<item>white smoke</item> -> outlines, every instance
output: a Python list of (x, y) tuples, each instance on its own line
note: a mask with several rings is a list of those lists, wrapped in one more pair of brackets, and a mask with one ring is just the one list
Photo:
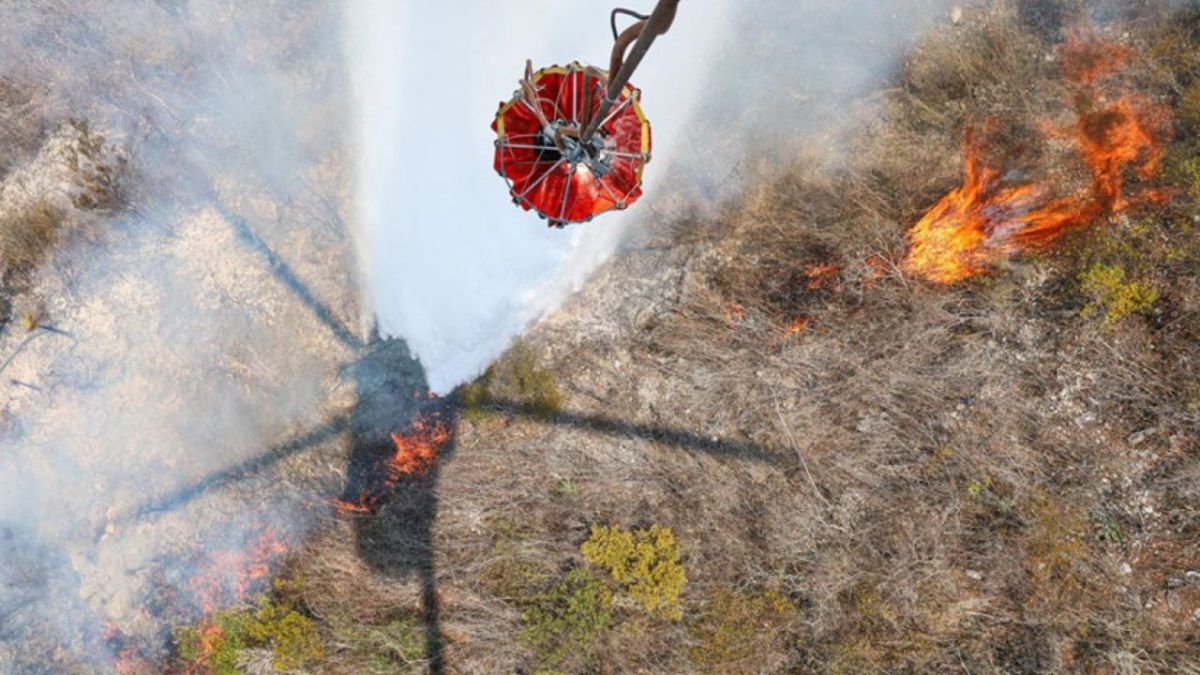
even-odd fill
[[(358, 100), (360, 254), (367, 303), (383, 334), (403, 336), (421, 359), (433, 390), (444, 391), (477, 374), (527, 325), (561, 304), (613, 250), (632, 221), (654, 224), (656, 191), (680, 192), (712, 201), (726, 195), (743, 162), (780, 161), (817, 133), (844, 121), (849, 103), (890, 77), (902, 52), (932, 19), (947, 16), (951, 1), (918, 0), (834, 2), (827, 0), (685, 0), (672, 31), (658, 41), (635, 77), (654, 131), (655, 159), (647, 169), (647, 198), (630, 210), (562, 231), (549, 230), (536, 217), (513, 206), (492, 165), (494, 133), (488, 128), (498, 102), (511, 96), (527, 57), (537, 66), (582, 61), (605, 66), (611, 46), (607, 4), (538, 0), (519, 3), (364, 0), (350, 6), (347, 42)], [(631, 8), (648, 13), (655, 2), (640, 0)]]
[[(19, 311), (0, 333), (0, 673), (110, 672), (115, 654), (129, 647), (148, 657), (162, 656), (169, 624), (196, 618), (195, 580), (222, 551), (237, 551), (269, 529), (281, 539), (296, 539), (338, 486), (338, 457), (312, 462), (330, 434), (318, 433), (291, 451), (288, 441), (327, 428), (331, 411), (346, 403), (338, 369), (354, 359), (355, 342), (337, 327), (337, 315), (354, 316), (353, 254), (336, 221), (337, 193), (350, 180), (336, 175), (347, 142), (336, 134), (345, 108), (337, 34), (340, 6), (305, 0), (259, 3), (224, 0), (162, 1), (41, 0), (0, 4), (0, 79), (7, 109), (24, 111), (37, 153), (5, 153), (0, 202), (6, 216), (19, 216), (19, 195), (56, 204), (67, 214), (69, 234), (17, 300), (41, 308), (41, 326), (30, 332), (21, 326)], [(72, 141), (67, 118), (80, 118), (129, 159), (127, 206), (106, 214), (71, 208), (70, 195), (78, 189), (62, 146)], [(227, 587), (238, 570), (219, 570), (209, 587), (218, 602), (237, 600)], [(298, 472), (292, 454), (318, 469)]]

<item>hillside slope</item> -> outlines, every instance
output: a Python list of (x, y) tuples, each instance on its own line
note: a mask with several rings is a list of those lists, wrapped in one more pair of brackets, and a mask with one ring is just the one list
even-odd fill
[[(963, 179), (963, 133), (989, 119), (992, 150), (1024, 167), (1019, 175), (1065, 189), (1088, 181), (1066, 140), (1039, 141), (1045, 122), (1074, 112), (1062, 43), (1084, 18), (1058, 3), (1000, 3), (958, 11), (911, 53), (892, 88), (876, 95), (884, 115), (857, 131), (845, 161), (748, 168), (747, 190), (707, 213), (661, 210), (566, 308), (535, 329), (481, 380), (425, 410), (454, 428), (437, 464), (390, 483), (388, 498), (329, 527), (296, 562), (285, 597), (314, 618), (329, 647), (321, 668), (334, 672), (381, 672), (433, 663), (452, 672), (1200, 672), (1200, 539), (1197, 533), (1200, 330), (1195, 159), (1200, 140), (1199, 15), (1158, 7), (1095, 12), (1103, 42), (1131, 55), (1117, 81), (1171, 111), (1175, 121), (1161, 170), (1128, 177), (1166, 195), (1090, 221), (1045, 249), (997, 259), (987, 272), (953, 285), (926, 282), (906, 268), (908, 228)], [(646, 532), (626, 539), (596, 526)], [(688, 582), (678, 598), (680, 564)]]

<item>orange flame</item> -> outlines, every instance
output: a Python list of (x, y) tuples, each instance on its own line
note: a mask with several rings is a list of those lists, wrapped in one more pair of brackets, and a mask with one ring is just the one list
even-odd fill
[(407, 476), (416, 476), (424, 474), (434, 463), (442, 446), (449, 440), (450, 434), (449, 428), (444, 422), (438, 421), (432, 423), (424, 419), (418, 419), (412, 424), (409, 434), (392, 433), (391, 436), (397, 450), (386, 467), (391, 485)]
[(189, 585), (195, 604), (206, 615), (211, 615), (223, 607), (243, 601), (275, 570), (279, 562), (288, 553), (288, 546), (272, 529), (266, 529), (258, 537), (243, 548), (214, 552), (210, 557), (203, 571), (191, 579)]
[(117, 675), (135, 675), (138, 673), (150, 672), (150, 663), (139, 655), (136, 648), (132, 647), (128, 647), (119, 654), (117, 660), (114, 665), (114, 669)]
[(1057, 52), (1061, 62), (1062, 76), (1068, 81), (1080, 84), (1092, 84), (1104, 78), (1118, 74), (1124, 67), (1130, 55), (1129, 49), (1105, 38), (1092, 28), (1080, 27), (1070, 31), (1064, 43), (1058, 47)]
[(374, 512), (377, 506), (376, 500), (368, 496), (364, 496), (358, 503), (340, 499), (334, 501), (334, 506), (339, 515), (345, 516), (353, 514), (368, 515)]
[[(203, 617), (198, 626), (200, 634), (199, 653), (194, 660), (185, 665), (183, 672), (190, 675), (209, 672), (208, 665), (213, 653), (223, 637), (222, 631), (212, 618), (221, 609), (244, 602), (254, 593), (258, 592), (276, 570), (289, 549), (288, 544), (269, 528), (240, 548), (219, 551), (211, 554), (200, 572), (190, 580), (189, 585), (194, 605), (201, 611)], [(137, 666), (137, 660), (122, 660), (130, 668)]]
[(382, 501), (380, 494), (395, 487), (402, 479), (422, 476), (434, 465), (441, 450), (451, 437), (451, 427), (443, 421), (437, 420), (436, 414), (414, 420), (407, 433), (392, 432), (391, 437), (396, 450), (384, 465), (384, 475), (380, 477), (376, 489), (367, 491), (356, 501), (336, 500), (333, 504), (340, 515), (358, 514), (371, 515), (377, 511)]
[(892, 268), (893, 264), (886, 258), (877, 254), (872, 254), (866, 258), (864, 262), (866, 269), (866, 274), (864, 279), (864, 283), (867, 288), (871, 288), (887, 274), (888, 270)]
[(102, 640), (115, 655), (113, 669), (116, 675), (136, 675), (140, 673), (147, 673), (151, 671), (151, 664), (114, 621), (110, 620), (104, 622), (102, 636)]
[(1080, 85), (1074, 96), (1076, 120), (1067, 132), (1092, 175), (1091, 185), (1077, 194), (1055, 198), (1047, 186), (1036, 184), (1011, 185), (1004, 180), (1005, 171), (985, 163), (977, 131), (968, 132), (964, 146), (965, 177), (963, 186), (947, 194), (920, 219), (910, 232), (910, 249), (903, 268), (930, 281), (949, 284), (989, 271), (999, 261), (1028, 249), (1044, 249), (1064, 234), (1161, 195), (1148, 192), (1133, 199), (1125, 195), (1125, 180), (1130, 170), (1141, 179), (1151, 178), (1158, 172), (1169, 131), (1169, 113), (1138, 94), (1122, 93), (1110, 102), (1093, 84), (1122, 70), (1129, 51), (1090, 32), (1075, 31), (1060, 49), (1064, 78)]
[(201, 675), (209, 672), (209, 665), (213, 655), (224, 638), (224, 632), (218, 625), (211, 621), (205, 621), (199, 627), (199, 643), (197, 656), (183, 667), (185, 675)]
[(791, 320), (785, 330), (785, 334), (789, 336), (794, 336), (802, 334), (810, 327), (811, 319), (807, 317), (799, 317)]

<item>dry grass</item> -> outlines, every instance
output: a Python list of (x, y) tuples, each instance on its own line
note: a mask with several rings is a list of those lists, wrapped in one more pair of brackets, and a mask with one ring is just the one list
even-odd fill
[(122, 151), (83, 120), (53, 121), (49, 107), (35, 89), (0, 78), (0, 157), (0, 290), (8, 303), (26, 287), (31, 274), (76, 231), (102, 214), (116, 210), (124, 204), (127, 161)]
[[(1198, 434), (1200, 430), (1200, 247), (1188, 222), (1198, 206), (1194, 192), (1075, 237), (1055, 254), (1024, 258), (996, 274), (951, 288), (927, 286), (897, 271), (908, 225), (960, 178), (959, 147), (965, 123), (993, 115), (1014, 162), (1038, 149), (1020, 147), (1038, 120), (1061, 109), (1065, 97), (1048, 53), (1072, 7), (1044, 1), (968, 11), (962, 26), (940, 28), (914, 53), (887, 100), (887, 116), (863, 137), (850, 165), (834, 173), (782, 169), (718, 215), (653, 236), (654, 257), (626, 254), (572, 309), (529, 336), (528, 351), (554, 373), (564, 401), (554, 415), (501, 414), (460, 422), (454, 456), (440, 471), (434, 547), (447, 668), (456, 672), (533, 671), (543, 664), (521, 639), (523, 612), (585, 562), (578, 553), (593, 524), (672, 528), (688, 580), (679, 623), (615, 606), (613, 621), (593, 639), (587, 672), (1200, 672), (1194, 612), (1200, 611), (1200, 588), (1185, 573), (1200, 566)], [(308, 601), (318, 618), (346, 612), (375, 623), (395, 612), (420, 610), (413, 582), (387, 583), (356, 564), (348, 528), (333, 529), (303, 563), (314, 582)], [(1167, 50), (1164, 58), (1138, 60), (1135, 75), (1145, 93), (1178, 104), (1195, 75), (1188, 69), (1199, 24), (1192, 16), (1146, 12), (1121, 25), (1131, 46)], [(1152, 310), (1110, 322), (1084, 316), (1079, 274), (1098, 262), (1126, 265), (1161, 292)], [(740, 642), (712, 614), (723, 606), (730, 622), (760, 623), (771, 639)], [(1188, 153), (1195, 133), (1182, 128), (1175, 150)]]
[(60, 227), (64, 216), (63, 211), (47, 201), (41, 200), (31, 204), (24, 212), (0, 214), (0, 260), (4, 261), (5, 266), (12, 274), (24, 274), (36, 267), (57, 244), (61, 234)]

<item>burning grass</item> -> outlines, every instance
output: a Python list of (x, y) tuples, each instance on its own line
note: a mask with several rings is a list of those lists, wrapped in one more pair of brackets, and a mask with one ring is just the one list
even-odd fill
[(262, 596), (251, 610), (222, 610), (204, 619), (198, 624), (177, 629), (174, 636), (179, 660), (184, 673), (223, 675), (241, 674), (248, 650), (266, 650), (273, 670), (280, 672), (295, 672), (320, 664), (325, 658), (325, 646), (313, 620), (300, 612), (290, 602)]
[(392, 490), (406, 480), (422, 477), (434, 466), (441, 450), (451, 439), (451, 429), (448, 423), (440, 418), (439, 412), (413, 420), (405, 432), (392, 432), (390, 436), (394, 450), (377, 469), (371, 485), (361, 486), (357, 498), (350, 500), (343, 499), (336, 502), (335, 506), (340, 514), (374, 515)]
[(1006, 166), (985, 160), (986, 134), (968, 130), (964, 149), (965, 185), (947, 194), (920, 219), (910, 233), (911, 247), (904, 265), (907, 272), (940, 283), (954, 283), (988, 271), (1001, 261), (1024, 251), (1045, 250), (1066, 234), (1122, 212), (1141, 201), (1161, 199), (1162, 195), (1146, 192), (1129, 195), (1126, 190), (1127, 174), (1146, 180), (1156, 177), (1171, 130), (1169, 112), (1144, 96), (1117, 86), (1101, 86), (1123, 71), (1130, 52), (1123, 46), (1100, 36), (1095, 30), (1074, 30), (1057, 50), (1063, 77), (1072, 98), (1074, 120), (1068, 128), (1051, 132), (1068, 138), (1092, 174), (1091, 185), (1073, 195), (1055, 196), (1050, 180), (1032, 184), (1012, 177), (1024, 173), (1019, 165)]

